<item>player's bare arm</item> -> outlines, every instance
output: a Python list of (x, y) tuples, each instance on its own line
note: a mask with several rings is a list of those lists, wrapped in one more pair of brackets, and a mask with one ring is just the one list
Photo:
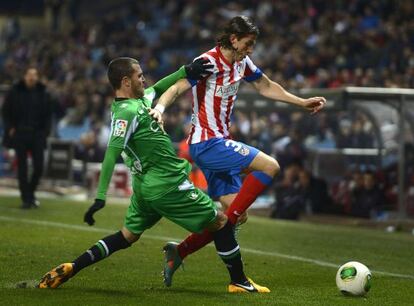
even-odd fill
[(326, 99), (323, 97), (313, 97), (306, 99), (301, 98), (286, 91), (282, 86), (275, 82), (271, 80), (264, 74), (261, 78), (253, 82), (253, 85), (258, 92), (262, 95), (268, 98), (281, 101), (303, 107), (307, 110), (312, 114), (319, 112), (326, 104)]
[(185, 79), (182, 79), (178, 81), (166, 91), (163, 93), (155, 107), (149, 111), (149, 114), (160, 123), (162, 123), (162, 115), (165, 109), (166, 108), (174, 102), (180, 95), (186, 91), (191, 88), (191, 84)]

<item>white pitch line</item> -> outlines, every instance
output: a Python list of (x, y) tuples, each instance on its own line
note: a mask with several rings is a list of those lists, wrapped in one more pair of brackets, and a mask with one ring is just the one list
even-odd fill
[[(69, 224), (57, 222), (36, 220), (29, 219), (0, 216), (0, 220), (7, 221), (38, 225), (55, 227), (71, 229), (90, 232), (113, 233), (114, 230), (96, 227), (90, 227), (86, 226)], [(250, 253), (260, 255), (283, 258), (285, 259), (304, 262), (309, 263), (320, 266), (326, 267), (339, 268), (340, 265), (328, 262), (304, 257), (293, 255), (285, 254), (277, 252), (271, 252), (252, 249), (242, 247), (242, 252), (246, 253)], [(402, 274), (383, 271), (375, 270), (370, 270), (374, 273), (383, 275), (388, 276), (409, 279), (414, 280), (414, 275)], [(146, 234), (142, 237), (145, 238), (163, 241), (180, 241), (179, 238), (164, 236), (160, 236), (154, 235)]]

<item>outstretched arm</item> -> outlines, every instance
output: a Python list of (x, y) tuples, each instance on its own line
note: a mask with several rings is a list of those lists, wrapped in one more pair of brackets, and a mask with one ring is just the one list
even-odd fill
[(314, 97), (306, 99), (301, 98), (290, 93), (277, 83), (271, 80), (264, 74), (263, 74), (261, 78), (253, 82), (253, 84), (257, 91), (262, 95), (270, 99), (284, 101), (284, 102), (300, 106), (308, 110), (312, 114), (316, 113), (324, 107), (326, 103), (326, 99), (323, 97)]
[(191, 85), (186, 79), (182, 79), (177, 82), (168, 89), (160, 98), (157, 104), (154, 108), (149, 111), (149, 114), (160, 123), (162, 122), (162, 115), (166, 107), (167, 107), (174, 102), (177, 98), (179, 96), (191, 87)]
[(179, 80), (181, 79), (188, 78), (193, 80), (197, 80), (201, 79), (210, 73), (210, 69), (212, 69), (214, 65), (211, 65), (207, 59), (199, 58), (189, 64), (183, 66), (175, 72), (165, 77), (156, 83), (153, 87), (155, 91), (156, 95), (155, 94), (155, 99), (161, 96), (165, 91)]
[(177, 82), (177, 81), (186, 77), (186, 73), (183, 65), (180, 69), (158, 81), (154, 86), (153, 84), (153, 88), (155, 91), (155, 99), (159, 97), (169, 88)]
[(90, 225), (94, 225), (95, 221), (93, 217), (94, 214), (105, 206), (106, 195), (108, 188), (113, 172), (116, 162), (121, 153), (123, 149), (118, 147), (108, 146), (101, 168), (101, 172), (99, 178), (98, 188), (96, 198), (93, 204), (89, 207), (88, 211), (84, 214), (84, 221)]
[(99, 177), (99, 181), (97, 191), (96, 199), (106, 200), (106, 195), (107, 191), (113, 172), (116, 162), (121, 153), (123, 149), (118, 147), (108, 146), (107, 150), (106, 150), (104, 159), (102, 163), (100, 176)]

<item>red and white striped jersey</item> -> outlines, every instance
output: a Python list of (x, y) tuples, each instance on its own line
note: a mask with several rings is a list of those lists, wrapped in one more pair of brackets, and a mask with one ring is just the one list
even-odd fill
[(241, 61), (230, 64), (224, 57), (220, 50), (219, 45), (198, 57), (207, 58), (214, 66), (212, 74), (208, 77), (199, 81), (189, 80), (193, 86), (192, 89), (193, 98), (192, 109), (192, 128), (187, 143), (192, 144), (202, 142), (212, 138), (229, 138), (230, 119), (240, 82), (243, 79), (249, 82), (256, 80), (262, 76), (261, 70), (255, 66), (251, 59), (247, 56)]

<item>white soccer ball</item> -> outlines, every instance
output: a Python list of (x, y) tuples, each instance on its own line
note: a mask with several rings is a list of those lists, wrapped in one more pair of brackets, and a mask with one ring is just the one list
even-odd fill
[(339, 268), (336, 275), (336, 284), (338, 288), (343, 294), (347, 295), (362, 296), (366, 294), (370, 290), (371, 284), (371, 280), (372, 276), (370, 270), (364, 265), (360, 263), (355, 261), (351, 261), (346, 263)]

